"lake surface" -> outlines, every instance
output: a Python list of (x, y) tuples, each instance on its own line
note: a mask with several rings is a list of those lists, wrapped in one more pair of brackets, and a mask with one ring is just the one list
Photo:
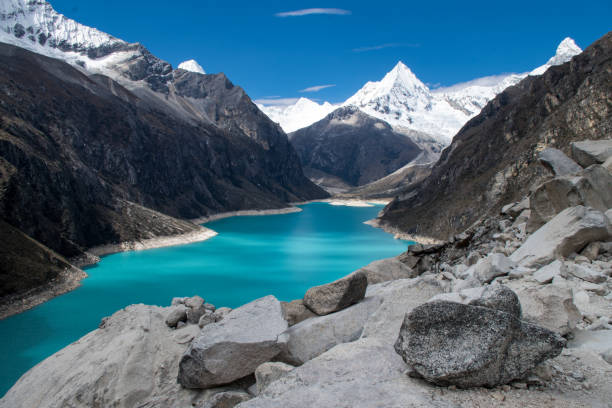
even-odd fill
[(408, 242), (393, 239), (391, 235), (362, 223), (376, 216), (381, 207), (356, 207), (334, 206), (324, 203), (313, 203), (302, 206), (303, 212), (279, 215), (232, 217), (205, 224), (220, 234), (204, 242), (172, 247), (114, 254), (104, 257), (100, 263), (87, 269), (89, 276), (78, 289), (51, 300), (33, 309), (0, 322), (0, 395), (4, 395), (23, 373), (42, 360), (97, 327), (101, 319), (128, 305), (136, 303), (169, 305), (173, 297), (198, 295), (217, 306), (237, 307), (254, 299), (271, 294), (284, 301), (302, 298), (307, 288), (335, 280), (375, 260), (397, 255), (406, 249)]

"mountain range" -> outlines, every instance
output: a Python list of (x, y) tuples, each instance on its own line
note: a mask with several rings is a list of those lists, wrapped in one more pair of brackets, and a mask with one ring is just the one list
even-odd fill
[(334, 105), (327, 102), (320, 104), (302, 97), (294, 105), (258, 105), (260, 109), (281, 126), (288, 133), (309, 125), (323, 118), (338, 107), (353, 105), (372, 116), (385, 121), (393, 126), (405, 128), (427, 134), (444, 144), (449, 144), (452, 138), (467, 121), (479, 113), (485, 104), (506, 88), (516, 84), (529, 75), (540, 75), (550, 66), (562, 64), (582, 51), (571, 38), (566, 38), (559, 45), (554, 56), (545, 64), (528, 73), (514, 74), (507, 74), (485, 77), (443, 88), (431, 89), (426, 85), (401, 61), (379, 81), (369, 82), (343, 103)]

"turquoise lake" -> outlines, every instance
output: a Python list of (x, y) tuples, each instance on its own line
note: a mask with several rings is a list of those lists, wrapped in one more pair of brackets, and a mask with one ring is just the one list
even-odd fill
[(306, 290), (312, 286), (333, 281), (375, 260), (397, 255), (406, 249), (410, 242), (396, 240), (389, 234), (364, 224), (366, 220), (374, 218), (382, 207), (357, 207), (335, 206), (324, 203), (313, 203), (302, 206), (303, 212), (279, 215), (232, 217), (205, 224), (220, 234), (204, 242), (164, 248), (115, 254), (104, 257), (100, 263), (86, 270), (89, 275), (78, 289), (51, 300), (31, 310), (0, 321), (0, 395), (4, 395), (23, 373), (42, 360), (97, 327), (102, 318), (130, 304), (137, 303), (169, 305), (173, 297), (198, 295), (217, 306), (237, 307), (254, 299), (270, 294), (287, 301), (303, 297)]

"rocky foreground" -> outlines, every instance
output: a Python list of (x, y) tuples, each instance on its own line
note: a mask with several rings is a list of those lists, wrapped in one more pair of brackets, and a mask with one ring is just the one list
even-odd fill
[(612, 172), (612, 140), (573, 143), (571, 159), (555, 148), (541, 151), (538, 160), (551, 175), (522, 201), (506, 205), (498, 216), (484, 218), (447, 242), (437, 245), (414, 245), (398, 257), (375, 262), (337, 281), (310, 289), (302, 299), (287, 303), (268, 296), (233, 310), (215, 307), (199, 297), (173, 299), (170, 307), (132, 305), (103, 320), (99, 328), (45, 360), (25, 374), (0, 402), (0, 407), (264, 407), (490, 407), (609, 407), (612, 400)]

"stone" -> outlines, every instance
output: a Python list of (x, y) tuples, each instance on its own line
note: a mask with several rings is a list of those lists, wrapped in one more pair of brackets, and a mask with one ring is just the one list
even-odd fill
[(413, 278), (417, 276), (417, 271), (396, 258), (389, 258), (375, 261), (360, 269), (362, 271), (367, 275), (367, 280), (369, 285), (392, 280)]
[(589, 296), (587, 292), (583, 290), (579, 290), (581, 291), (576, 291), (573, 295), (573, 301), (576, 306), (580, 311), (588, 309), (588, 306), (590, 302), (590, 300)]
[(197, 407), (200, 408), (232, 408), (243, 402), (250, 400), (252, 397), (248, 393), (240, 391), (223, 391), (215, 394), (207, 401)]
[(595, 284), (587, 281), (582, 281), (579, 287), (583, 290), (589, 291), (601, 296), (602, 296), (606, 295), (607, 291), (607, 289), (602, 285)]
[(549, 264), (537, 270), (533, 275), (534, 279), (541, 284), (551, 283), (556, 276), (561, 276), (563, 277), (567, 275), (567, 268), (563, 262), (559, 260), (555, 260)]
[(609, 171), (612, 172), (612, 157), (610, 157), (601, 165)]
[(456, 280), (452, 282), (452, 291), (454, 292), (458, 292), (471, 288), (476, 288), (481, 286), (481, 284), (479, 280), (472, 276), (471, 276), (466, 279), (456, 279)]
[(186, 298), (184, 297), (174, 297), (171, 302), (171, 306), (174, 306), (183, 305)]
[(189, 298), (185, 298), (184, 301), (185, 306), (186, 306), (193, 309), (197, 309), (203, 306), (204, 304), (204, 299), (197, 295)]
[(543, 165), (548, 168), (557, 176), (564, 176), (579, 173), (582, 169), (582, 167), (565, 155), (562, 151), (555, 148), (546, 148), (539, 153), (538, 158)]
[(566, 208), (581, 205), (593, 208), (603, 212), (612, 206), (612, 174), (600, 165), (593, 165), (585, 170), (578, 176), (557, 177), (540, 185), (531, 195), (530, 217), (526, 228), (530, 233), (536, 230)]
[(565, 344), (565, 339), (556, 333), (542, 327), (523, 322), (510, 313), (490, 308), (443, 301), (424, 303), (407, 314), (402, 325), (395, 347), (396, 352), (401, 355), (405, 362), (416, 371), (426, 380), (435, 384), (445, 385), (452, 384), (464, 388), (505, 384), (524, 377), (527, 373), (541, 362), (559, 355)]
[(517, 295), (509, 288), (503, 285), (491, 285), (485, 287), (479, 297), (469, 301), (468, 305), (485, 307), (491, 309), (502, 311), (510, 314), (520, 319), (522, 315), (521, 306)]
[(216, 309), (216, 308), (213, 304), (207, 303), (206, 303), (203, 305), (204, 309), (214, 312)]
[(199, 330), (197, 326), (190, 325), (176, 331), (168, 329), (164, 320), (171, 309), (154, 306), (132, 305), (115, 313), (107, 319), (103, 329), (94, 330), (38, 364), (22, 376), (0, 401), (1, 408), (33, 407), (42, 408), (69, 407), (115, 407), (119, 408), (138, 407), (188, 407), (200, 402), (205, 396), (196, 391), (182, 388), (176, 381), (176, 374), (180, 357)]
[(232, 311), (232, 309), (228, 307), (222, 307), (217, 309), (216, 308), (215, 312), (222, 317), (226, 316), (228, 314)]
[(582, 249), (590, 242), (608, 239), (609, 222), (603, 213), (583, 206), (576, 206), (564, 210), (535, 232), (510, 256), (511, 260), (524, 266), (544, 266), (559, 257), (567, 257), (572, 253)]
[(480, 256), (477, 252), (470, 252), (466, 260), (467, 265), (470, 266), (475, 265), (481, 257)]
[(568, 266), (568, 273), (576, 277), (585, 281), (597, 284), (605, 282), (608, 278), (606, 276), (590, 268), (584, 264), (578, 264), (570, 263)]
[(187, 319), (187, 308), (180, 304), (172, 308), (170, 313), (167, 316), (165, 322), (170, 327), (176, 327), (179, 322), (185, 322)]
[(571, 289), (566, 287), (550, 285), (543, 285), (525, 286), (520, 282), (510, 282), (508, 285), (516, 294), (522, 306), (523, 320), (546, 328), (564, 335), (570, 333), (582, 319), (581, 314), (574, 303)]
[(201, 316), (198, 322), (198, 327), (202, 328), (207, 325), (213, 323), (215, 323), (223, 319), (224, 315), (214, 312), (212, 312), (208, 311), (208, 312)]
[(177, 330), (182, 328), (188, 325), (187, 324), (185, 321), (179, 321), (176, 326), (176, 328)]
[(484, 258), (480, 259), (477, 263), (469, 268), (460, 275), (461, 279), (466, 279), (470, 277), (474, 277), (482, 284), (491, 282), (495, 277), (507, 275), (516, 264), (504, 255), (499, 253), (493, 253)]
[(201, 317), (210, 312), (202, 306), (197, 307), (199, 308), (195, 308), (187, 307), (186, 312), (187, 322), (191, 324), (198, 324)]
[(279, 301), (272, 295), (251, 302), (239, 308), (235, 309), (220, 321), (203, 327), (180, 360), (178, 375), (178, 382), (186, 388), (209, 388), (215, 385), (226, 384), (253, 373), (259, 365), (272, 359), (284, 349), (286, 341), (280, 335), (289, 327), (282, 315), (282, 309)]
[(604, 351), (600, 354), (603, 360), (607, 362), (608, 364), (612, 365), (612, 348), (610, 348)]
[(598, 256), (600, 252), (601, 244), (601, 242), (592, 242), (586, 246), (581, 252), (581, 254), (591, 261), (595, 260)]
[(273, 382), (277, 380), (282, 377), (295, 368), (294, 366), (280, 362), (269, 362), (261, 364), (255, 371), (256, 385), (256, 394), (260, 394), (262, 392)]
[(281, 302), (283, 310), (283, 315), (290, 327), (300, 322), (317, 315), (305, 306), (302, 299), (298, 300), (294, 300), (290, 302)]
[(332, 314), (310, 318), (290, 327), (284, 334), (287, 338), (286, 350), (279, 356), (280, 360), (296, 365), (300, 365), (327, 351), (338, 344), (349, 342), (356, 340), (361, 336), (366, 322), (369, 317), (380, 305), (382, 301), (379, 297), (374, 296), (366, 298), (362, 301), (343, 310)]
[(603, 163), (612, 156), (612, 140), (608, 139), (609, 140), (589, 140), (571, 143), (571, 152), (574, 160), (584, 168), (588, 167), (593, 164), (599, 164)]
[(310, 288), (306, 293), (304, 297), (304, 303), (310, 310), (319, 315), (324, 315), (338, 311), (360, 301), (365, 295), (368, 283), (367, 276), (363, 271), (358, 271), (331, 283)]
[(509, 204), (503, 207), (501, 213), (505, 215), (508, 215), (513, 218), (517, 218), (523, 211), (529, 209), (530, 205), (529, 197), (527, 197), (520, 201), (520, 202)]

